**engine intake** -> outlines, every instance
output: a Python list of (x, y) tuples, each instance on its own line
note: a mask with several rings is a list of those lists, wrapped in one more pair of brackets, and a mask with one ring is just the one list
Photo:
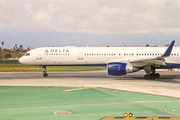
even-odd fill
[(112, 63), (108, 63), (107, 67), (108, 73), (109, 75), (113, 75), (117, 76), (126, 75), (127, 73), (131, 73), (134, 72), (139, 71), (139, 69), (135, 67), (131, 66), (133, 65), (127, 65), (126, 63), (114, 62), (110, 62)]

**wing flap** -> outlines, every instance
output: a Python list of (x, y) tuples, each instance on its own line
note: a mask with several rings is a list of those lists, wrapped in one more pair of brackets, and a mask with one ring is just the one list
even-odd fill
[(142, 59), (135, 60), (131, 61), (129, 61), (129, 63), (136, 67), (142, 67), (148, 65), (152, 65), (156, 66), (165, 65), (165, 64), (164, 60), (160, 59), (162, 60), (158, 60), (157, 57), (156, 58)]

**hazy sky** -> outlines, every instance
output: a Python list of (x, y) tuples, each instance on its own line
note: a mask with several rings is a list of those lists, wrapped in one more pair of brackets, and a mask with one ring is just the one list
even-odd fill
[(12, 48), (16, 44), (20, 45), (21, 44), (25, 47), (59, 46), (70, 45), (89, 45), (100, 46), (104, 44), (114, 46), (120, 46), (124, 44), (129, 45), (146, 45), (147, 43), (151, 45), (162, 45), (170, 43), (174, 38), (176, 41), (175, 45), (180, 45), (180, 0), (0, 0), (0, 41), (4, 41), (5, 44), (4, 47)]

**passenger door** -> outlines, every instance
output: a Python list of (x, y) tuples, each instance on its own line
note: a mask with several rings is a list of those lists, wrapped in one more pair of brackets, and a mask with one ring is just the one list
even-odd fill
[(78, 60), (83, 60), (83, 50), (79, 50), (78, 55)]
[(36, 58), (38, 60), (42, 60), (42, 56), (40, 52), (38, 52)]

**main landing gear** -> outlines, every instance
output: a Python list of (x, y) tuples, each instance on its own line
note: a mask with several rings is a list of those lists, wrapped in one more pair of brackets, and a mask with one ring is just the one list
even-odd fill
[(46, 65), (45, 67), (44, 65), (39, 67), (43, 68), (43, 75), (44, 77), (48, 77), (48, 75), (46, 71)]
[(150, 75), (146, 75), (148, 74), (144, 75), (144, 79), (148, 80), (149, 79), (153, 80), (160, 77), (160, 74), (158, 73), (153, 74), (151, 73)]
[(153, 68), (150, 66), (145, 66), (144, 69), (147, 74), (145, 76), (144, 74), (144, 79), (148, 80), (149, 79), (153, 80), (160, 77), (160, 74), (159, 73), (155, 73), (155, 68)]

